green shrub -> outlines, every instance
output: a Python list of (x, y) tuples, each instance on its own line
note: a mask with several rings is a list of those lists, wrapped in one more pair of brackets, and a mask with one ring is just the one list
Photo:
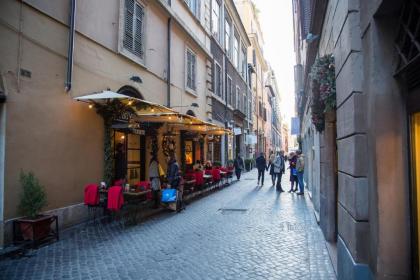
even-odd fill
[(214, 161), (213, 164), (213, 166), (218, 167), (222, 166), (221, 162), (219, 161)]
[(21, 170), (20, 177), (20, 182), (23, 188), (23, 193), (22, 191), (19, 207), (19, 213), (24, 216), (31, 218), (35, 218), (40, 212), (47, 204), (47, 199), (46, 194), (43, 186), (39, 182), (32, 172), (25, 173)]

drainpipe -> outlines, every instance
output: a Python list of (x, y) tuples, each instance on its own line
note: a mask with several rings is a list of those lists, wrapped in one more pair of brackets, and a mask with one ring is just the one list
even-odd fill
[[(170, 98), (171, 94), (171, 31), (172, 19), (170, 16), (168, 19), (167, 27), (168, 31), (167, 38), (167, 46), (168, 44), (167, 53), (167, 107), (170, 108), (171, 106)], [(169, 3), (170, 5), (170, 0)]]
[(72, 84), (73, 61), (74, 45), (75, 26), (76, 6), (76, 0), (71, 0), (71, 6), (69, 24), (69, 36), (68, 47), (68, 51), (67, 58), (68, 56), (67, 65), (67, 73), (66, 77), (65, 88), (66, 92), (69, 92), (71, 90)]
[[(170, 98), (171, 96), (171, 32), (172, 20), (171, 15), (168, 19), (167, 28), (167, 47), (168, 45), (167, 52), (167, 107), (170, 108), (171, 106)], [(168, 5), (171, 6), (171, 0), (168, 0)]]

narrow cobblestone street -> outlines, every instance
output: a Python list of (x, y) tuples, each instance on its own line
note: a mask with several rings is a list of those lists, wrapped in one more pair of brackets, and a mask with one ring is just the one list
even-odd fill
[[(139, 225), (123, 229), (119, 225), (83, 227), (66, 232), (60, 241), (33, 252), (30, 257), (0, 262), (0, 279), (184, 279), (336, 279), (325, 245), (325, 241), (312, 212), (309, 198), (287, 193), (278, 194), (266, 178), (265, 187), (256, 188), (256, 171), (244, 175), (241, 181), (233, 184), (229, 187), (190, 204), (185, 211), (179, 214), (167, 213), (154, 217)], [(290, 188), (285, 175), (283, 181), (286, 191)]]

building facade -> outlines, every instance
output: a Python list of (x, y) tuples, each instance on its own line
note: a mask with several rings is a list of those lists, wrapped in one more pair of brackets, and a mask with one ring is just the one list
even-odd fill
[(213, 56), (212, 75), (212, 121), (234, 131), (234, 135), (215, 140), (209, 146), (209, 151), (211, 151), (214, 161), (220, 161), (224, 163), (240, 154), (244, 155), (245, 151), (246, 132), (248, 128), (248, 116), (247, 112), (248, 108), (249, 90), (248, 81), (247, 52), (250, 42), (237, 11), (234, 3), (230, 0), (211, 0), (211, 52)]
[[(348, 0), (294, 0), (295, 47), (297, 64), (295, 68), (297, 108), (301, 122), (301, 144), (308, 164), (305, 169), (307, 188), (311, 191), (320, 226), (329, 244), (330, 252), (334, 257), (338, 279), (419, 279), (419, 163), (419, 65), (419, 4), (415, 1), (400, 1), (380, 0), (370, 1)], [(336, 108), (325, 114), (325, 129), (320, 133), (315, 130), (311, 117), (314, 109), (317, 87), (311, 81), (310, 72), (315, 59), (332, 54), (334, 59), (336, 94)]]
[[(71, 0), (50, 2), (6, 0), (0, 3), (0, 84), (2, 95), (0, 106), (0, 245), (10, 242), (12, 221), (19, 216), (17, 209), (21, 187), (19, 183), (19, 171), (32, 171), (45, 187), (48, 199), (47, 212), (59, 215), (60, 225), (65, 227), (84, 221), (87, 212), (83, 204), (83, 188), (87, 183), (103, 181), (104, 176), (104, 120), (83, 102), (76, 102), (73, 98), (103, 91), (110, 91), (173, 108), (186, 115), (193, 115), (204, 121), (211, 120), (212, 76), (210, 70), (214, 61), (211, 52), (211, 0), (195, 1), (145, 0), (81, 1)], [(140, 134), (112, 128), (113, 146), (122, 145), (127, 153), (135, 158), (126, 169), (127, 180), (140, 180), (145, 178), (151, 150), (156, 142), (161, 148), (169, 130), (168, 125), (158, 126), (158, 134), (155, 139), (143, 133), (152, 127), (140, 123)], [(217, 136), (210, 135), (205, 137), (180, 131), (173, 138), (178, 158), (185, 166), (196, 160), (207, 160), (207, 142)], [(160, 148), (159, 160), (164, 167), (165, 157)]]
[(268, 122), (271, 135), (271, 144), (268, 149), (271, 153), (272, 150), (274, 152), (282, 150), (285, 151), (285, 147), (282, 142), (282, 121), (280, 109), (280, 104), (281, 100), (277, 82), (274, 71), (270, 66), (266, 79), (265, 87), (267, 91), (268, 96), (267, 98), (269, 106), (269, 110), (271, 114), (271, 118)]
[[(235, 0), (235, 3), (241, 17), (244, 26), (247, 32), (251, 42), (251, 46), (248, 50), (248, 61), (250, 70), (250, 80), (252, 95), (252, 108), (253, 122), (252, 132), (255, 137), (256, 141), (255, 147), (251, 148), (254, 156), (262, 152), (268, 155), (271, 144), (271, 121), (268, 117), (269, 103), (265, 85), (268, 68), (268, 65), (264, 57), (263, 48), (264, 43), (262, 30), (259, 23), (258, 14), (255, 4), (250, 0)], [(267, 132), (266, 125), (269, 127)]]

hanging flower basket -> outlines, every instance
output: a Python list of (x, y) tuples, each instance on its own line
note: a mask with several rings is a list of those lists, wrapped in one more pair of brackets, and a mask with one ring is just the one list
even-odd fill
[(332, 111), (336, 109), (336, 92), (335, 69), (334, 58), (332, 54), (330, 54), (319, 58), (317, 58), (311, 69), (310, 78), (312, 85), (312, 102), (311, 106), (312, 116), (312, 122), (318, 132), (322, 132), (325, 128), (325, 113)]

